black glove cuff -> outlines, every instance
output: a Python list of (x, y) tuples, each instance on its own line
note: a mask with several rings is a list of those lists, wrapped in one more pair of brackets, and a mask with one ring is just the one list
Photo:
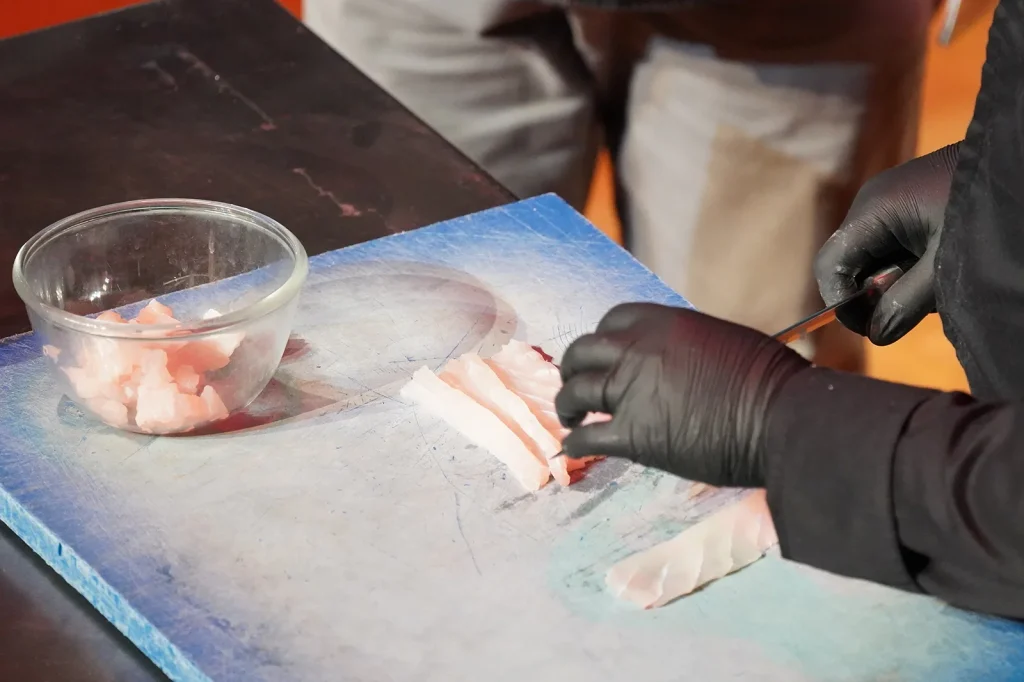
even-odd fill
[(766, 455), (768, 500), (784, 557), (828, 571), (909, 590), (919, 590), (904, 563), (896, 529), (893, 502), (893, 468), (895, 448), (909, 416), (917, 406), (936, 393), (929, 390), (885, 382), (831, 370), (812, 368), (794, 375), (781, 388), (769, 411)]

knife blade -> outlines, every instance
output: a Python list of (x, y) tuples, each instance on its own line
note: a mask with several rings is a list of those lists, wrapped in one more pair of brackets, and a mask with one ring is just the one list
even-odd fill
[(905, 263), (886, 268), (867, 278), (861, 288), (855, 293), (823, 309), (775, 334), (774, 338), (784, 344), (789, 344), (834, 321), (840, 309), (864, 297), (877, 299), (891, 287), (909, 268), (911, 264)]
[(944, 47), (948, 47), (958, 38), (967, 32), (981, 20), (991, 20), (991, 14), (998, 3), (997, 0), (945, 0), (941, 28), (937, 39), (939, 44)]

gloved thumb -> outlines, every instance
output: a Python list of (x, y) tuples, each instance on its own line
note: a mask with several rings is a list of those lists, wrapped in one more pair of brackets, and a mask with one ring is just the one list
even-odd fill
[(880, 298), (872, 313), (867, 335), (871, 342), (879, 346), (889, 345), (901, 338), (917, 325), (929, 314), (935, 310), (934, 271), (935, 246), (930, 246), (919, 260), (897, 281)]

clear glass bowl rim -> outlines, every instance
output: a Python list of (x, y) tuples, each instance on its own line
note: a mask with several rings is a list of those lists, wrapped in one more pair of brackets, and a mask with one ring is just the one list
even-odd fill
[[(96, 336), (126, 339), (164, 339), (168, 337), (208, 335), (268, 315), (292, 300), (300, 290), (308, 274), (308, 257), (300, 241), (280, 223), (258, 212), (228, 203), (200, 199), (158, 198), (122, 202), (93, 208), (62, 219), (45, 228), (28, 240), (17, 253), (13, 269), (13, 281), (16, 292), (29, 309), (53, 325)], [(68, 312), (44, 303), (31, 289), (25, 276), (25, 265), (29, 257), (55, 237), (79, 228), (96, 219), (131, 213), (166, 213), (176, 211), (224, 215), (243, 220), (279, 238), (290, 252), (293, 259), (293, 267), (288, 279), (279, 287), (254, 303), (211, 320), (174, 324), (148, 325), (127, 325), (115, 322), (106, 322)]]

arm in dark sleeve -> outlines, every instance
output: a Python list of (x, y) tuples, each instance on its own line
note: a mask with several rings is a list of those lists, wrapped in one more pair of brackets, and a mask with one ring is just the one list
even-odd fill
[(1024, 122), (1024, 4), (1018, 0), (1004, 0), (999, 3), (989, 35), (987, 56), (973, 118), (961, 147), (936, 258), (936, 301), (946, 334), (953, 344), (976, 397), (1024, 402), (1024, 363), (1020, 360), (1024, 331)]
[(768, 498), (784, 557), (833, 572), (913, 591), (922, 591), (964, 608), (1009, 617), (1024, 618), (1024, 419), (1024, 406), (984, 403), (960, 393), (941, 393), (817, 368), (794, 377), (784, 388), (773, 407), (768, 430), (769, 452)]

